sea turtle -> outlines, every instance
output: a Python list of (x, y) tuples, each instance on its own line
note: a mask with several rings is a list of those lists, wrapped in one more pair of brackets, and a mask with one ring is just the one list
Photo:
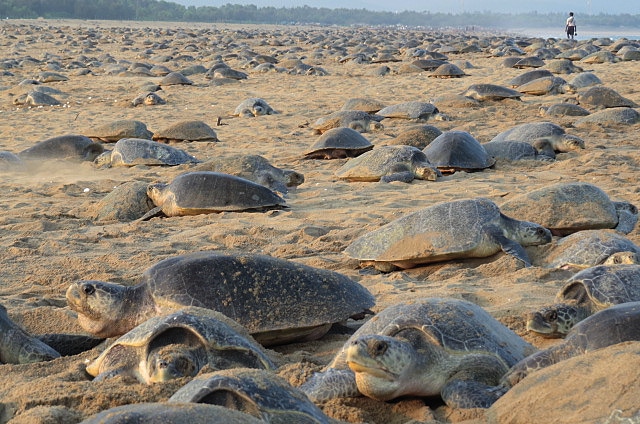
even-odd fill
[(358, 329), (347, 341), (341, 350), (325, 370), (312, 377), (300, 387), (315, 403), (339, 397), (352, 397), (362, 394), (384, 402), (405, 395), (420, 396), (440, 396), (450, 408), (487, 408), (498, 398), (492, 391), (510, 367), (535, 351), (533, 347), (477, 305), (463, 300), (444, 298), (425, 298), (388, 307)]
[(271, 372), (260, 369), (250, 369), (234, 368), (197, 376), (177, 391), (169, 398), (168, 402), (188, 402), (220, 405), (241, 411), (262, 419), (266, 422), (321, 424), (329, 424), (329, 418), (298, 389), (293, 387), (283, 379)]
[(605, 50), (601, 50), (589, 54), (580, 59), (580, 62), (589, 64), (600, 63), (614, 63), (620, 60), (612, 52)]
[(502, 385), (508, 388), (513, 386), (533, 372), (559, 362), (591, 351), (627, 341), (640, 341), (640, 302), (627, 302), (615, 305), (596, 313), (581, 321), (571, 329), (562, 342), (544, 350), (535, 353), (523, 359), (512, 367), (502, 380)]
[(241, 155), (222, 156), (215, 159), (212, 159), (194, 167), (192, 171), (207, 171), (220, 172), (237, 176), (255, 182), (283, 195), (287, 194), (289, 188), (296, 187), (304, 182), (304, 175), (294, 170), (275, 167), (265, 158), (259, 155)]
[[(519, 195), (505, 201), (500, 207), (503, 212), (515, 218), (535, 222), (549, 229), (556, 235), (567, 235), (581, 230), (592, 229), (613, 228), (622, 233), (627, 234), (633, 230), (638, 219), (638, 209), (629, 202), (619, 201), (612, 201), (604, 191), (592, 184), (580, 182), (569, 183), (559, 183), (548, 186)], [(535, 208), (530, 207), (535, 204)]]
[(542, 58), (535, 56), (528, 56), (521, 58), (516, 62), (514, 63), (513, 67), (518, 69), (531, 68), (538, 68), (544, 66), (545, 62)]
[(158, 84), (162, 87), (164, 86), (179, 85), (193, 85), (192, 81), (179, 72), (171, 72), (162, 78)]
[(516, 88), (522, 85), (543, 77), (552, 77), (553, 73), (548, 70), (544, 69), (535, 69), (521, 74), (515, 77), (508, 81), (507, 85), (513, 88)]
[(546, 255), (545, 261), (551, 268), (586, 268), (603, 264), (640, 263), (640, 247), (616, 231), (608, 229), (599, 229), (597, 230), (581, 230), (561, 238), (557, 242)]
[(21, 170), (25, 170), (25, 165), (21, 158), (17, 155), (11, 152), (4, 150), (0, 150), (0, 172)]
[(539, 109), (541, 116), (552, 116), (556, 117), (567, 116), (586, 116), (590, 114), (590, 112), (584, 108), (576, 104), (571, 103), (567, 102), (553, 104), (547, 107), (540, 107)]
[(374, 147), (370, 141), (359, 132), (354, 129), (346, 127), (339, 127), (330, 129), (323, 133), (318, 139), (307, 151), (303, 157), (307, 159), (333, 159), (355, 157), (370, 150)]
[(20, 364), (47, 361), (60, 357), (60, 354), (51, 347), (39, 339), (30, 335), (8, 317), (6, 308), (0, 304), (0, 364)]
[(131, 103), (133, 107), (141, 105), (149, 106), (158, 105), (162, 105), (166, 104), (166, 101), (160, 97), (156, 92), (150, 91), (151, 92), (146, 92), (139, 95), (134, 98)]
[(476, 99), (459, 94), (451, 93), (444, 93), (437, 96), (429, 101), (439, 108), (443, 107), (446, 108), (457, 108), (462, 109), (477, 108), (481, 106), (481, 103)]
[(434, 126), (424, 124), (426, 125), (415, 125), (402, 130), (399, 134), (395, 136), (392, 140), (386, 141), (386, 145), (408, 145), (422, 150), (437, 137), (442, 134), (441, 130)]
[(543, 227), (532, 222), (520, 221), (505, 216), (494, 202), (485, 198), (474, 198), (438, 203), (404, 216), (358, 238), (345, 249), (346, 255), (366, 262), (373, 262), (373, 266), (383, 270), (393, 269), (393, 267), (408, 268), (427, 263), (461, 258), (488, 257), (502, 250), (523, 262), (526, 267), (532, 265), (523, 246), (544, 244), (551, 241), (551, 233)]
[(565, 336), (575, 325), (596, 312), (620, 303), (640, 301), (640, 264), (616, 264), (614, 265), (600, 265), (582, 270), (569, 279), (556, 295), (556, 304), (548, 306), (527, 315), (527, 329), (543, 336), (552, 338)]
[(406, 119), (420, 122), (424, 122), (430, 119), (438, 119), (443, 120), (442, 115), (436, 107), (432, 103), (417, 101), (411, 101), (392, 105), (386, 107), (377, 112), (376, 114), (386, 119), (396, 118), (397, 119)]
[(132, 329), (117, 339), (94, 360), (87, 365), (86, 370), (88, 374), (100, 380), (117, 376), (126, 376), (147, 384), (185, 377), (194, 377), (205, 365), (214, 370), (233, 368), (256, 368), (272, 370), (276, 367), (264, 349), (248, 333), (244, 327), (222, 314), (210, 309), (195, 307), (188, 307), (165, 315), (152, 317)]
[(202, 121), (196, 120), (194, 121), (181, 121), (161, 130), (154, 132), (152, 139), (156, 141), (168, 143), (171, 142), (194, 141), (205, 142), (215, 142), (219, 141), (216, 133), (209, 125)]
[(243, 178), (223, 173), (207, 171), (194, 171), (179, 175), (170, 183), (157, 183), (149, 185), (147, 193), (154, 203), (157, 206), (141, 219), (146, 220), (156, 216), (163, 215), (168, 217), (194, 215), (210, 213), (259, 210), (276, 209), (286, 206), (285, 200), (266, 187)]
[(385, 104), (375, 99), (369, 98), (349, 98), (342, 106), (341, 110), (358, 110), (363, 111), (369, 113), (375, 113), (380, 110), (387, 106)]
[(206, 307), (220, 312), (241, 324), (263, 345), (271, 345), (297, 339), (315, 339), (325, 334), (332, 324), (366, 312), (374, 303), (374, 298), (363, 286), (338, 273), (263, 255), (227, 254), (212, 251), (187, 254), (168, 258), (147, 269), (138, 285), (128, 286), (96, 281), (79, 281), (69, 287), (66, 296), (70, 308), (78, 313), (80, 325), (90, 334), (111, 337), (123, 334), (152, 316), (163, 314), (188, 306)]
[(468, 172), (481, 170), (495, 165), (495, 159), (487, 153), (483, 146), (469, 133), (463, 131), (446, 131), (434, 139), (423, 151), (429, 161), (444, 173), (452, 173), (460, 170)]
[(410, 182), (415, 178), (424, 180), (435, 181), (441, 174), (436, 167), (429, 162), (425, 154), (414, 146), (394, 145), (392, 146), (382, 146), (370, 151), (350, 160), (335, 172), (338, 178), (350, 181), (377, 181), (386, 182), (397, 181)]
[(459, 78), (465, 76), (469, 76), (461, 68), (456, 65), (452, 63), (444, 63), (436, 68), (428, 77), (441, 78)]
[(601, 85), (597, 85), (590, 88), (586, 91), (580, 94), (578, 97), (579, 104), (597, 108), (630, 107), (632, 108), (639, 106), (631, 100), (620, 95), (618, 92), (611, 88)]
[(49, 94), (34, 90), (33, 90), (16, 97), (13, 101), (13, 105), (22, 105), (31, 107), (50, 106), (56, 106), (62, 104), (59, 100)]
[(265, 422), (250, 415), (218, 405), (213, 405), (190, 403), (177, 403), (159, 402), (157, 403), (136, 403), (123, 405), (104, 410), (84, 420), (80, 424), (121, 424), (125, 423), (150, 424), (162, 422), (164, 424), (210, 424), (214, 422), (229, 424), (260, 424)]
[(54, 137), (41, 141), (30, 147), (18, 153), (19, 157), (24, 160), (47, 159), (74, 159), (92, 161), (105, 151), (101, 143), (95, 142), (88, 138), (82, 135), (78, 135), (68, 134)]
[(571, 79), (570, 84), (576, 88), (576, 89), (588, 87), (596, 85), (602, 84), (601, 79), (591, 72), (581, 72), (576, 75)]
[(248, 98), (243, 101), (238, 105), (234, 111), (233, 115), (241, 117), (255, 117), (265, 115), (270, 115), (278, 113), (263, 99), (261, 98)]
[(378, 131), (384, 128), (380, 122), (384, 117), (358, 110), (339, 110), (319, 119), (313, 124), (312, 128), (316, 134), (321, 134), (333, 128), (346, 127), (353, 129), (359, 132), (363, 132)]
[(505, 99), (511, 99), (520, 100), (522, 93), (507, 87), (493, 84), (473, 84), (466, 89), (461, 95), (472, 98), (479, 101), (499, 101)]
[(579, 126), (587, 124), (612, 125), (632, 125), (640, 122), (640, 113), (633, 108), (629, 107), (614, 107), (612, 108), (607, 108), (577, 119), (574, 123), (575, 126)]
[(544, 153), (546, 147), (550, 145), (552, 152), (568, 152), (586, 148), (583, 139), (573, 135), (567, 134), (562, 126), (549, 122), (543, 121), (520, 124), (504, 131), (495, 136), (490, 142), (510, 140), (523, 141), (530, 143), (540, 152)]
[(482, 144), (483, 149), (484, 148), (488, 155), (496, 159), (504, 159), (512, 161), (519, 160), (552, 160), (548, 156), (542, 155), (531, 144), (521, 141), (499, 141), (497, 142), (491, 142)]
[(83, 134), (95, 141), (110, 142), (116, 142), (123, 138), (131, 138), (152, 140), (153, 133), (147, 129), (146, 124), (140, 121), (134, 120), (117, 120), (95, 127)]
[(580, 67), (575, 65), (571, 60), (564, 58), (559, 58), (546, 62), (544, 68), (550, 71), (555, 74), (563, 74), (580, 73), (584, 71), (584, 69)]
[(180, 149), (171, 146), (147, 139), (135, 138), (122, 138), (116, 143), (111, 151), (106, 151), (95, 159), (95, 163), (100, 166), (124, 166), (147, 165), (164, 165), (173, 166), (188, 163), (199, 163), (199, 160)]
[(128, 181), (116, 187), (109, 193), (90, 208), (89, 217), (96, 221), (111, 221), (113, 220), (127, 222), (142, 218), (147, 213), (155, 207), (152, 200), (147, 196), (148, 183), (141, 181)]
[(554, 76), (542, 77), (521, 85), (516, 90), (524, 94), (540, 96), (543, 95), (549, 95), (569, 93), (575, 93), (575, 89), (571, 86), (562, 78)]

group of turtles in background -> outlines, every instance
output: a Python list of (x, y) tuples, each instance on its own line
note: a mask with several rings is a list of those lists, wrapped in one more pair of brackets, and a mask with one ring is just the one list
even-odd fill
[[(329, 365), (296, 389), (271, 372), (279, 366), (278, 357), (264, 347), (295, 341), (319, 339), (333, 324), (370, 315), (375, 299), (365, 288), (340, 274), (266, 256), (200, 252), (166, 259), (150, 267), (136, 286), (126, 286), (100, 281), (81, 281), (70, 286), (65, 296), (83, 328), (93, 336), (83, 340), (67, 335), (31, 336), (10, 321), (3, 307), (0, 311), (0, 328), (8, 337), (0, 338), (0, 362), (17, 363), (44, 361), (92, 347), (106, 337), (117, 337), (85, 370), (97, 380), (121, 376), (148, 383), (200, 374), (173, 395), (167, 403), (130, 405), (103, 412), (85, 422), (107, 422), (120, 414), (170, 418), (176, 413), (183, 421), (214, 413), (232, 422), (287, 421), (330, 422), (314, 402), (362, 394), (384, 402), (404, 395), (439, 396), (452, 408), (486, 408), (531, 372), (588, 351), (629, 340), (640, 340), (640, 248), (623, 236), (635, 228), (639, 211), (629, 202), (614, 200), (592, 183), (560, 183), (528, 193), (498, 205), (485, 197), (444, 202), (410, 213), (352, 241), (344, 252), (374, 272), (390, 272), (440, 261), (493, 256), (502, 250), (525, 266), (533, 265), (524, 247), (550, 243), (553, 236), (562, 236), (539, 266), (580, 268), (558, 293), (556, 303), (527, 316), (527, 329), (549, 337), (565, 337), (561, 343), (540, 352), (477, 305), (460, 299), (428, 298), (386, 308), (357, 329)], [(0, 152), (0, 169), (19, 171), (42, 159), (68, 158), (94, 161), (99, 169), (117, 166), (171, 166), (190, 163), (191, 169), (168, 183), (126, 183), (102, 199), (95, 219), (128, 221), (229, 211), (263, 210), (288, 207), (288, 190), (306, 181), (296, 170), (276, 168), (260, 155), (239, 155), (202, 162), (174, 145), (183, 141), (217, 142), (217, 132), (203, 121), (181, 122), (153, 133), (140, 121), (120, 120), (83, 134), (52, 137), (18, 153)], [(311, 127), (319, 137), (303, 156), (310, 160), (349, 158), (334, 174), (345, 181), (435, 181), (447, 173), (480, 171), (495, 165), (496, 159), (552, 161), (558, 153), (585, 149), (585, 141), (548, 121), (517, 125), (482, 144), (466, 131), (440, 131), (426, 121), (450, 119), (433, 102), (411, 101), (387, 106), (371, 98), (349, 99), (341, 109), (318, 119)], [(604, 86), (592, 72), (581, 72), (569, 82), (557, 76), (575, 68), (575, 62), (638, 60), (632, 48), (589, 52), (576, 59), (579, 52), (535, 52), (528, 56), (516, 42), (502, 65), (531, 69), (504, 85), (473, 84), (452, 101), (491, 102), (531, 95), (570, 93), (570, 100), (541, 109), (543, 116), (581, 116), (579, 122), (630, 124), (638, 122), (637, 105)], [(414, 47), (415, 61), (410, 64), (439, 78), (463, 78), (466, 72), (456, 65)], [(363, 135), (383, 128), (386, 120), (404, 120), (414, 124), (398, 135), (393, 145), (375, 146)], [(243, 101), (230, 116), (249, 117), (278, 114), (264, 99), (252, 98)], [(134, 99), (131, 106), (153, 106), (164, 101), (152, 90)], [(33, 91), (14, 100), (17, 105), (37, 106), (49, 100)], [(186, 76), (167, 73), (165, 84), (189, 84)], [(219, 78), (243, 78), (240, 72), (218, 66)], [(343, 61), (374, 60), (365, 54), (341, 58)], [(318, 68), (304, 72), (322, 76)]]

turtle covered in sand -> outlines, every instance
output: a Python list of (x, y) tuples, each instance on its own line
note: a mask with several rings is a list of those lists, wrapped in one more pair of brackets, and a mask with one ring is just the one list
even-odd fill
[(358, 238), (345, 249), (346, 254), (378, 269), (387, 271), (398, 268), (410, 268), (423, 264), (454, 259), (488, 257), (502, 250), (518, 259), (526, 266), (532, 265), (523, 246), (540, 245), (551, 241), (551, 232), (538, 224), (513, 219), (503, 214), (495, 203), (485, 198), (473, 198), (439, 203), (404, 216)]
[(177, 391), (169, 398), (168, 402), (188, 402), (221, 405), (250, 414), (269, 422), (312, 424), (329, 424), (329, 418), (298, 389), (293, 387), (280, 377), (271, 372), (260, 369), (251, 369), (235, 368), (201, 375), (196, 377)]
[(464, 96), (469, 97), (482, 102), (485, 101), (498, 101), (506, 99), (511, 99), (520, 100), (522, 93), (513, 89), (498, 85), (492, 84), (473, 84), (467, 88), (464, 92), (460, 93)]
[(205, 142), (215, 142), (219, 141), (216, 132), (209, 125), (202, 121), (196, 120), (194, 121), (181, 121), (161, 130), (154, 132), (152, 139), (156, 141), (167, 143), (172, 142), (192, 141)]
[(527, 315), (527, 329), (543, 336), (552, 338), (566, 336), (576, 324), (595, 313), (617, 304), (640, 301), (640, 265), (634, 264), (617, 264), (615, 265), (601, 265), (589, 268), (579, 272), (569, 279), (556, 295), (556, 304), (531, 313)]
[(394, 145), (392, 146), (382, 146), (351, 159), (335, 172), (338, 178), (350, 181), (377, 181), (386, 182), (397, 181), (410, 182), (415, 178), (424, 180), (435, 181), (441, 174), (435, 166), (429, 162), (425, 154), (413, 146)]
[(510, 367), (535, 351), (533, 347), (478, 306), (463, 300), (443, 298), (427, 298), (404, 304), (396, 304), (385, 309), (358, 329), (347, 341), (341, 350), (324, 371), (312, 377), (300, 387), (312, 401), (319, 402), (341, 397), (367, 396), (382, 401), (392, 400), (401, 396), (440, 396), (450, 408), (487, 408), (499, 397), (493, 390)]
[[(549, 229), (556, 235), (564, 236), (582, 230), (611, 228), (625, 234), (630, 233), (634, 228), (638, 219), (638, 212), (637, 207), (627, 201), (612, 201), (606, 193), (598, 187), (592, 184), (580, 182), (558, 183), (516, 196), (502, 203), (500, 207), (502, 211), (517, 219), (529, 220), (537, 223)], [(535, 204), (535, 208), (530, 207)]]
[(141, 219), (146, 220), (156, 216), (166, 216), (166, 217), (195, 215), (211, 213), (228, 212), (253, 211), (283, 208), (286, 204), (285, 200), (268, 188), (243, 178), (223, 173), (206, 171), (196, 171), (184, 173), (178, 176), (170, 183), (157, 183), (149, 185), (147, 194), (154, 203), (157, 206)]
[(101, 143), (92, 141), (91, 139), (82, 135), (78, 135), (68, 134), (54, 137), (41, 141), (17, 154), (23, 160), (58, 159), (66, 159), (92, 161), (105, 151)]
[(169, 313), (187, 306), (197, 306), (218, 311), (244, 326), (263, 345), (281, 344), (298, 339), (317, 339), (328, 331), (332, 323), (344, 321), (353, 316), (357, 317), (367, 312), (374, 305), (374, 298), (364, 287), (341, 274), (263, 255), (237, 254), (226, 254), (215, 252), (199, 252), (172, 257), (161, 261), (146, 270), (138, 284), (130, 286), (98, 281), (79, 281), (69, 286), (66, 296), (69, 307), (78, 313), (79, 323), (87, 332), (104, 338), (122, 335), (151, 317)]
[(370, 114), (360, 110), (339, 110), (317, 120), (312, 126), (312, 128), (316, 134), (321, 134), (333, 128), (346, 127), (361, 132), (379, 131), (383, 129), (383, 125), (380, 122), (384, 117), (374, 114)]
[(264, 350), (248, 333), (243, 327), (221, 313), (208, 309), (193, 307), (188, 307), (166, 315), (152, 317), (129, 331), (116, 340), (93, 361), (87, 366), (86, 371), (98, 380), (125, 375), (147, 384), (185, 377), (194, 377), (204, 366), (209, 366), (213, 371), (231, 368), (256, 368), (274, 370), (275, 366)]
[(259, 116), (276, 114), (277, 113), (264, 99), (260, 98), (248, 98), (239, 104), (234, 111), (233, 115), (241, 117), (255, 117)]
[(437, 119), (444, 120), (442, 115), (436, 106), (431, 103), (418, 101), (411, 101), (392, 105), (383, 108), (375, 114), (381, 116), (387, 119), (402, 119), (420, 122), (425, 122), (431, 119)]
[(604, 309), (585, 319), (572, 328), (561, 343), (535, 353), (525, 358), (513, 366), (502, 380), (502, 385), (506, 388), (512, 387), (531, 373), (559, 362), (591, 351), (627, 341), (640, 341), (640, 302), (627, 302)]
[(84, 134), (85, 135), (95, 141), (110, 142), (116, 142), (124, 138), (131, 138), (152, 140), (153, 133), (147, 129), (146, 124), (140, 121), (134, 120), (116, 120), (93, 128)]

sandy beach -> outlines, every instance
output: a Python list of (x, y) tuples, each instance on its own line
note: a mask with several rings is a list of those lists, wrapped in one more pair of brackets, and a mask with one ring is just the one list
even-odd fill
[[(452, 260), (389, 273), (361, 273), (360, 263), (342, 252), (356, 238), (406, 214), (445, 201), (485, 196), (499, 205), (519, 195), (560, 182), (594, 183), (613, 199), (640, 205), (639, 124), (574, 124), (578, 117), (540, 117), (539, 107), (574, 99), (577, 93), (553, 94), (483, 102), (473, 107), (444, 102), (437, 106), (449, 119), (428, 121), (442, 131), (466, 130), (482, 144), (519, 123), (551, 121), (585, 141), (585, 149), (558, 154), (555, 161), (499, 159), (494, 166), (479, 172), (456, 172), (433, 181), (414, 180), (410, 183), (347, 182), (333, 174), (349, 159), (311, 160), (302, 157), (319, 137), (311, 128), (317, 119), (340, 109), (348, 98), (368, 97), (389, 105), (410, 101), (430, 101), (442, 95), (461, 94), (469, 85), (484, 83), (503, 85), (528, 69), (505, 68), (496, 52), (510, 37), (493, 34), (424, 33), (410, 30), (88, 21), (1, 21), (0, 32), (0, 150), (17, 153), (46, 139), (67, 134), (89, 134), (98, 126), (122, 119), (139, 120), (153, 133), (184, 120), (202, 120), (214, 129), (220, 141), (170, 143), (204, 162), (239, 154), (259, 154), (276, 166), (304, 173), (304, 183), (289, 190), (286, 209), (263, 212), (228, 212), (125, 222), (96, 220), (100, 200), (122, 184), (132, 181), (168, 182), (196, 165), (112, 167), (102, 168), (89, 161), (53, 159), (29, 164), (28, 171), (2, 168), (0, 214), (0, 300), (11, 318), (31, 333), (84, 333), (65, 300), (66, 288), (76, 280), (99, 280), (131, 285), (152, 265), (171, 256), (207, 250), (264, 254), (338, 272), (365, 286), (376, 298), (375, 313), (397, 303), (424, 297), (451, 297), (474, 302), (539, 349), (559, 342), (533, 335), (525, 330), (524, 314), (554, 301), (556, 293), (573, 271), (548, 267), (544, 258), (559, 238), (549, 244), (526, 248), (534, 266), (528, 267), (502, 252), (487, 258)], [(594, 352), (574, 363), (571, 369), (556, 365), (533, 390), (509, 392), (489, 409), (453, 410), (437, 399), (409, 397), (383, 403), (364, 397), (333, 400), (320, 407), (338, 423), (523, 423), (527, 422), (596, 423), (639, 422), (640, 375), (640, 341), (616, 346), (610, 355)], [(98, 412), (119, 405), (167, 400), (186, 380), (151, 385), (125, 384), (119, 378), (93, 383), (83, 368), (100, 354), (100, 348), (38, 364), (0, 364), (0, 423), (76, 423)], [(157, 93), (167, 104), (132, 107), (132, 99), (144, 92), (143, 83), (158, 83), (163, 77), (132, 72), (108, 72), (107, 63), (129, 69), (134, 63), (161, 64), (178, 73), (197, 64), (207, 69), (220, 60), (249, 77), (223, 85), (199, 72), (187, 76), (194, 84), (164, 86)], [(273, 347), (283, 364), (277, 372), (296, 387), (330, 362), (349, 335), (329, 334), (320, 340)], [(465, 67), (465, 78), (429, 78), (430, 71), (406, 70), (412, 61), (407, 45), (426, 48), (437, 42), (450, 47), (474, 43), (481, 47), (471, 53), (447, 52), (448, 61)], [(640, 104), (638, 62), (575, 63), (626, 98)], [(14, 100), (31, 89), (21, 81), (37, 78), (43, 70), (65, 75), (68, 80), (41, 84), (60, 90), (58, 106), (17, 105)], [(297, 59), (326, 71), (326, 76), (255, 71), (244, 57), (249, 51), (279, 59)], [(392, 144), (396, 136), (416, 122), (384, 119), (384, 130), (362, 134), (377, 147)], [(278, 114), (248, 118), (231, 116), (238, 103), (251, 96), (265, 99)], [(360, 51), (366, 57), (375, 57), (383, 50), (390, 52), (396, 61), (339, 60)], [(637, 244), (640, 238), (637, 227), (625, 237)], [(373, 72), (385, 64), (392, 71), (381, 77)], [(556, 75), (570, 81), (574, 74)]]

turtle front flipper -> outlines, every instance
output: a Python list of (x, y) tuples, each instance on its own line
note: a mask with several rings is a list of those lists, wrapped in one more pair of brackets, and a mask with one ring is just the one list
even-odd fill
[(300, 388), (312, 402), (323, 402), (335, 398), (356, 397), (361, 395), (357, 387), (355, 376), (354, 372), (349, 369), (339, 369), (331, 368), (323, 372), (317, 373), (304, 383)]
[(388, 183), (396, 181), (407, 183), (409, 183), (414, 180), (415, 176), (413, 171), (403, 171), (401, 172), (397, 172), (387, 175), (381, 177), (380, 182), (384, 183)]
[(93, 348), (106, 339), (102, 338), (97, 338), (92, 336), (80, 334), (44, 334), (36, 336), (39, 340), (43, 342), (58, 352), (62, 356), (71, 356), (79, 354)]
[(4, 306), (0, 305), (0, 363), (20, 364), (47, 361), (60, 357), (60, 354), (52, 348), (37, 338), (30, 335), (10, 319)]
[(523, 262), (525, 267), (531, 267), (532, 265), (528, 256), (524, 248), (517, 242), (505, 237), (499, 229), (490, 230), (490, 233), (495, 242), (499, 244), (501, 249), (506, 253), (518, 259)]
[(454, 409), (475, 408), (488, 408), (506, 392), (508, 388), (501, 386), (492, 386), (481, 382), (470, 380), (450, 380), (443, 388), (441, 392), (441, 396), (443, 400), (449, 407)]
[(161, 207), (156, 207), (145, 213), (140, 219), (139, 217), (139, 221), (147, 221), (153, 218), (158, 217), (166, 217), (166, 213), (165, 215)]
[(618, 218), (618, 223), (615, 230), (624, 234), (629, 234), (635, 227), (637, 223), (638, 219), (638, 211), (637, 207), (632, 204), (628, 202), (611, 202), (614, 204)]

